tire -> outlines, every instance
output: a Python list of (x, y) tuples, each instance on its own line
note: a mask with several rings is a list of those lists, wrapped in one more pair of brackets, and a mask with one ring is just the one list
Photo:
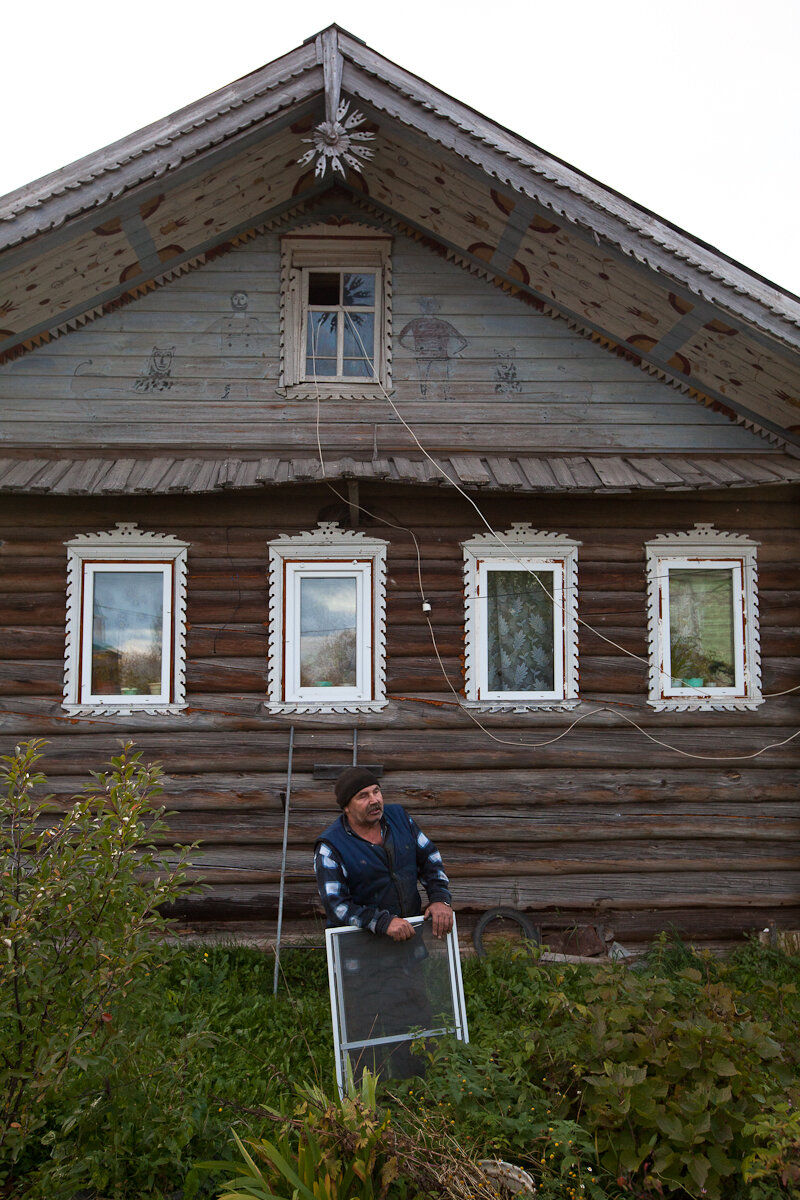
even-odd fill
[(479, 957), (485, 957), (487, 952), (483, 943), (483, 934), (491, 923), (498, 918), (510, 921), (518, 925), (524, 938), (538, 946), (541, 945), (541, 935), (540, 928), (534, 925), (528, 916), (519, 910), (502, 907), (489, 910), (482, 915), (475, 927), (473, 934), (473, 943)]

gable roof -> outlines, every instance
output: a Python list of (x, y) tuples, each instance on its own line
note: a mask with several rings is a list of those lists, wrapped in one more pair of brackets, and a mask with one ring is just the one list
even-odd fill
[(389, 217), (397, 226), (436, 242), (451, 258), (501, 283), (601, 342), (733, 415), (794, 443), (800, 420), (800, 300), (701, 242), (395, 65), (337, 26), (331, 26), (290, 53), (178, 112), (7, 196), (0, 204), (0, 356), (27, 350), (199, 263), (259, 229), (315, 201), (331, 184), (299, 163), (314, 128), (346, 98), (365, 114), (374, 152), (362, 175), (350, 171), (344, 184), (354, 200)]

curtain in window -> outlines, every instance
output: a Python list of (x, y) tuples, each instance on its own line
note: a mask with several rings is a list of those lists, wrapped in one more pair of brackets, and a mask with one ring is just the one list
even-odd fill
[(488, 638), (487, 688), (491, 692), (550, 692), (554, 689), (555, 667), (553, 605), (554, 575), (552, 571), (491, 570), (487, 570), (487, 616)]

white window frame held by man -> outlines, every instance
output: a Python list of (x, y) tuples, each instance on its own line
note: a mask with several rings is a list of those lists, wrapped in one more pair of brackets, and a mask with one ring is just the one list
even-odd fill
[[(185, 706), (185, 632), (187, 543), (172, 536), (140, 530), (135, 523), (118, 523), (112, 531), (78, 535), (67, 543), (68, 568), (64, 696), (64, 709), (75, 714), (106, 713), (129, 714), (135, 712), (161, 713), (180, 712)], [(150, 578), (149, 588), (157, 603), (158, 629), (149, 629), (150, 648), (157, 648), (159, 665), (146, 692), (120, 686), (117, 692), (99, 688), (95, 680), (97, 624), (100, 587), (103, 576), (115, 577), (120, 593), (125, 598), (125, 577), (130, 576), (130, 597), (133, 605), (136, 586)], [(141, 631), (135, 631), (135, 613), (126, 614), (124, 607), (118, 611), (118, 626), (113, 637), (141, 640)], [(120, 647), (112, 645), (108, 652), (119, 655)], [(161, 577), (153, 585), (152, 576)]]
[[(385, 681), (385, 614), (386, 542), (358, 531), (340, 529), (335, 522), (320, 522), (315, 530), (293, 535), (283, 535), (269, 542), (270, 568), (270, 596), (269, 689), (268, 707), (275, 712), (356, 712), (377, 711), (386, 706)], [(347, 684), (303, 684), (301, 672), (302, 637), (301, 596), (305, 581), (339, 583), (355, 599), (352, 608), (355, 653), (352, 681)]]
[[(290, 398), (357, 398), (376, 395), (391, 386), (391, 237), (364, 225), (348, 224), (344, 226), (318, 225), (302, 228), (282, 237), (281, 284), (281, 375), (278, 391)], [(336, 327), (336, 348), (327, 359), (315, 339), (320, 336), (314, 314)], [(313, 289), (326, 279), (332, 288), (337, 279), (336, 296), (316, 296)], [(349, 294), (349, 283), (360, 280), (362, 285)]]
[[(465, 580), (465, 679), (467, 703), (489, 711), (574, 708), (578, 701), (577, 582), (577, 555), (579, 543), (559, 533), (534, 530), (528, 523), (516, 523), (502, 534), (479, 534), (463, 543)], [(493, 572), (512, 572), (533, 578), (542, 590), (552, 623), (552, 687), (537, 689), (500, 689), (491, 687), (489, 662), (490, 648), (490, 578)]]
[[(689, 531), (662, 535), (646, 543), (648, 590), (650, 679), (649, 705), (658, 710), (749, 710), (762, 703), (760, 665), (756, 552), (758, 544), (744, 535), (716, 530), (712, 524), (700, 523)], [(723, 631), (730, 644), (730, 678), (721, 682), (706, 678), (713, 669), (711, 614), (700, 610), (700, 591), (697, 597), (697, 630), (693, 634), (679, 613), (678, 581), (684, 593), (691, 591), (691, 578), (696, 573), (698, 584), (710, 582), (712, 572), (719, 575), (723, 612), (728, 599), (730, 608), (729, 628)], [(686, 642), (691, 636), (698, 645), (686, 649), (678, 660), (677, 639)], [(708, 659), (708, 670), (702, 670), (700, 663)]]

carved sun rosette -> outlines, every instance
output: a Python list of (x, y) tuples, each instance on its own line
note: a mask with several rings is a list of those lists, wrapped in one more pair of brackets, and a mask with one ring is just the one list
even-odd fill
[(334, 121), (325, 121), (316, 126), (312, 137), (301, 139), (305, 143), (313, 145), (297, 162), (301, 165), (307, 165), (316, 159), (315, 176), (323, 179), (328, 167), (346, 177), (345, 164), (360, 173), (362, 169), (361, 160), (369, 160), (375, 154), (375, 150), (360, 144), (374, 139), (374, 133), (358, 130), (359, 126), (366, 120), (362, 113), (355, 111), (348, 116), (349, 101), (341, 101)]

